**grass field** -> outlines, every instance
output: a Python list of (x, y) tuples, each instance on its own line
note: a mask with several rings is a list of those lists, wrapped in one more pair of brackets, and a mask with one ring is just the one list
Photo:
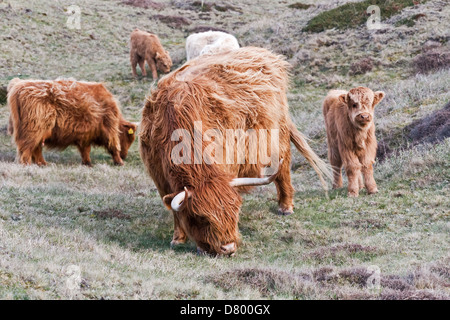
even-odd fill
[[(343, 30), (332, 29), (316, 32), (303, 31), (311, 19), (353, 1), (258, 1), (206, 1), (201, 8), (198, 1), (122, 1), (118, 0), (74, 1), (19, 1), (5, 0), (0, 2), (0, 86), (5, 86), (12, 77), (43, 79), (62, 77), (104, 82), (120, 102), (126, 119), (139, 121), (145, 97), (154, 83), (150, 79), (132, 79), (128, 53), (128, 34), (136, 27), (157, 33), (173, 58), (175, 69), (185, 61), (184, 39), (197, 28), (207, 25), (227, 30), (237, 37), (241, 45), (261, 46), (285, 55), (292, 66), (292, 85), (288, 96), (292, 116), (299, 129), (311, 139), (311, 147), (323, 158), (327, 158), (321, 103), (329, 88), (349, 88), (359, 85), (385, 91), (387, 97), (376, 109), (377, 138), (393, 151), (375, 165), (375, 176), (380, 193), (370, 196), (363, 190), (359, 198), (348, 198), (345, 189), (330, 191), (326, 197), (314, 172), (293, 148), (293, 183), (296, 191), (294, 215), (284, 217), (276, 215), (276, 189), (271, 184), (244, 196), (239, 225), (243, 244), (232, 259), (195, 255), (195, 244), (191, 242), (171, 250), (169, 245), (173, 230), (172, 216), (164, 207), (155, 186), (145, 171), (135, 142), (123, 167), (114, 167), (109, 155), (102, 149), (92, 149), (93, 168), (83, 167), (78, 152), (74, 147), (61, 152), (44, 151), (48, 167), (24, 166), (15, 163), (15, 146), (6, 132), (9, 114), (7, 103), (0, 104), (0, 299), (450, 299), (450, 203), (449, 199), (450, 161), (450, 138), (435, 143), (415, 145), (405, 130), (411, 124), (443, 108), (449, 101), (450, 69), (445, 64), (420, 75), (415, 70), (416, 56), (426, 53), (427, 45), (443, 53), (449, 51), (449, 7), (444, 1), (430, 0), (400, 10), (382, 20), (387, 29), (370, 31), (358, 23)], [(66, 9), (74, 3), (81, 9), (80, 29), (68, 29)], [(353, 65), (369, 57), (372, 66), (362, 73)], [(425, 15), (411, 23), (402, 23), (419, 14)]]

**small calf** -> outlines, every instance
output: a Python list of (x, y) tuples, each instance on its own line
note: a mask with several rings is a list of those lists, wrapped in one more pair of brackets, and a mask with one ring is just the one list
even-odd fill
[(157, 70), (166, 73), (170, 72), (172, 65), (172, 61), (170, 57), (169, 52), (164, 49), (157, 35), (136, 29), (131, 33), (130, 40), (130, 59), (133, 77), (137, 78), (137, 73), (136, 68), (139, 63), (141, 69), (143, 78), (147, 76), (145, 68), (146, 61), (151, 69), (153, 80), (158, 78)]
[(326, 97), (323, 104), (323, 112), (326, 126), (328, 147), (328, 156), (334, 172), (333, 188), (340, 188), (343, 186), (341, 169), (344, 166), (348, 179), (348, 195), (354, 197), (359, 196), (359, 190), (365, 186), (369, 194), (373, 194), (378, 192), (377, 186), (373, 176), (373, 165), (375, 161), (377, 143), (375, 135), (374, 114), (374, 108), (385, 96), (384, 92), (380, 91), (374, 92), (370, 89), (365, 87), (357, 87), (349, 91), (337, 90), (331, 90)]

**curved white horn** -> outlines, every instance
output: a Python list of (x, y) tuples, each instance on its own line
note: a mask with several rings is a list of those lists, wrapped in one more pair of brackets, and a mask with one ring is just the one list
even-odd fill
[(179, 210), (185, 198), (185, 191), (182, 191), (173, 198), (171, 202), (171, 206), (172, 210), (176, 211), (180, 211)]
[(179, 193), (173, 198), (171, 202), (171, 206), (172, 210), (177, 211), (179, 211), (181, 207), (183, 204), (183, 202), (191, 197), (191, 195), (188, 191), (186, 187), (183, 189), (186, 190)]
[(265, 185), (269, 184), (274, 181), (278, 174), (282, 163), (283, 163), (283, 159), (280, 159), (277, 172), (270, 176), (262, 178), (236, 178), (234, 179), (230, 182), (230, 186), (234, 187), (255, 186)]

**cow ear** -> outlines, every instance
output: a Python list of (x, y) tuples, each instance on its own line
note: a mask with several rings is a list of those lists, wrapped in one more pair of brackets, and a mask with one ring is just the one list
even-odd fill
[(172, 210), (171, 203), (173, 199), (177, 194), (178, 193), (170, 193), (172, 194), (165, 195), (162, 200), (163, 200), (164, 205), (165, 205), (168, 210)]
[(375, 93), (374, 91), (374, 96), (373, 107), (379, 103), (385, 96), (385, 93), (382, 91), (376, 91)]
[(156, 52), (155, 58), (158, 59), (160, 58), (160, 56), (159, 52)]
[[(172, 193), (165, 196), (163, 198), (164, 205), (170, 210), (179, 211), (183, 209), (187, 205), (188, 201), (188, 199), (192, 197), (193, 193), (193, 191), (192, 190), (187, 188), (188, 187), (184, 187), (184, 191), (179, 193)], [(178, 196), (183, 194), (184, 192), (184, 198), (182, 199), (177, 199), (175, 206), (177, 207), (172, 207), (172, 202), (174, 198)]]
[(131, 135), (136, 132), (137, 126), (136, 124), (132, 123), (123, 123), (123, 127), (124, 126), (126, 132)]
[(343, 94), (341, 95), (340, 95), (338, 99), (339, 99), (339, 101), (345, 104), (349, 103), (348, 102), (348, 94)]

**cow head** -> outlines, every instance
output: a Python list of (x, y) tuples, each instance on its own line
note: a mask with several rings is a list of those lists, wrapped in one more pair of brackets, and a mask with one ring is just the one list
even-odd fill
[(339, 100), (343, 103), (347, 105), (348, 109), (347, 110), (349, 118), (353, 125), (359, 128), (368, 128), (373, 121), (374, 113), (374, 108), (385, 96), (384, 92), (380, 91), (374, 92), (370, 89), (365, 87), (358, 87), (350, 90), (347, 94), (343, 94), (339, 96)]
[(157, 69), (161, 71), (161, 72), (166, 73), (170, 72), (170, 70), (172, 66), (172, 61), (170, 57), (169, 52), (165, 50), (163, 53), (157, 52), (155, 57)]
[[(279, 172), (268, 177), (260, 178), (235, 178), (230, 180), (228, 176), (222, 173), (210, 180), (203, 183), (196, 188), (188, 187), (185, 186), (183, 191), (172, 193), (164, 196), (163, 201), (166, 207), (174, 211), (188, 235), (197, 243), (198, 251), (216, 255), (233, 255), (237, 249), (239, 236), (238, 226), (239, 214), (242, 201), (236, 188), (264, 185), (268, 184), (274, 181)], [(284, 159), (280, 159), (280, 167)]]
[(137, 124), (122, 120), (120, 123), (120, 141), (121, 149), (120, 156), (123, 160), (126, 159), (128, 152), (129, 148), (134, 141), (135, 139), (135, 135), (137, 128)]

